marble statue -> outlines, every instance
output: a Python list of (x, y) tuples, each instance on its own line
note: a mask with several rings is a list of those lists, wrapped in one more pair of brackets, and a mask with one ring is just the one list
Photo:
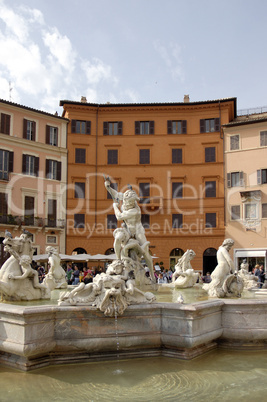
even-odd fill
[(38, 273), (31, 266), (33, 254), (31, 235), (28, 231), (24, 230), (22, 234), (18, 237), (12, 238), (12, 236), (7, 230), (3, 242), (5, 251), (11, 254), (2, 266), (0, 272), (0, 292), (3, 300), (27, 300), (50, 299), (50, 290), (43, 284), (39, 284)]
[(175, 271), (173, 274), (172, 278), (172, 282), (176, 288), (186, 288), (193, 287), (196, 283), (199, 277), (199, 275), (192, 267), (190, 262), (196, 255), (194, 251), (190, 249), (185, 252), (181, 258), (180, 258), (175, 266)]
[(248, 272), (249, 266), (245, 258), (242, 263), (238, 272), (239, 275), (242, 279), (244, 283), (244, 289), (246, 290), (250, 290), (254, 288), (257, 288), (258, 277)]
[[(142, 256), (145, 260), (150, 273), (150, 281), (155, 284), (155, 280), (152, 257), (149, 252), (149, 243), (146, 238), (144, 228), (141, 222), (141, 210), (137, 202), (139, 198), (136, 193), (131, 187), (123, 193), (117, 191), (111, 188), (109, 178), (105, 179), (105, 186), (107, 190), (111, 195), (113, 200), (113, 208), (117, 220), (122, 222), (122, 225), (114, 231), (114, 250), (118, 259), (122, 259), (126, 257), (129, 257), (133, 259), (138, 263), (141, 259)], [(143, 277), (145, 277), (145, 270), (143, 269)], [(137, 282), (142, 282), (137, 278), (136, 278)], [(122, 201), (122, 205), (120, 207), (120, 201)], [(139, 267), (143, 268), (141, 263)]]
[(43, 282), (50, 290), (51, 291), (55, 289), (62, 289), (67, 288), (66, 274), (64, 270), (61, 266), (60, 264), (61, 260), (58, 252), (57, 249), (51, 246), (47, 246), (49, 247), (46, 247), (46, 251), (48, 254), (48, 262), (50, 267), (48, 273), (45, 278)]
[(211, 282), (204, 284), (202, 288), (207, 291), (209, 296), (222, 298), (225, 297), (240, 297), (244, 287), (244, 283), (242, 279), (237, 272), (235, 272), (234, 264), (230, 256), (229, 252), (235, 242), (231, 239), (225, 239), (221, 246), (219, 248), (217, 252), (217, 260), (218, 264), (214, 270), (211, 275)]
[(106, 273), (102, 273), (95, 276), (92, 283), (84, 284), (83, 282), (76, 288), (69, 292), (62, 294), (59, 301), (59, 305), (88, 305), (95, 306), (107, 316), (122, 315), (127, 306), (131, 304), (150, 303), (155, 300), (155, 296), (149, 292), (143, 292), (136, 288), (135, 285), (134, 273), (131, 266), (127, 260), (114, 260), (108, 267)]

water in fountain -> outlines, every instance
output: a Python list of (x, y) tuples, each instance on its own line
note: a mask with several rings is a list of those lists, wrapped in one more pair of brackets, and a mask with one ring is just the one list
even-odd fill
[(118, 320), (117, 307), (115, 302), (113, 299), (114, 306), (115, 316), (114, 314), (115, 320), (115, 328), (116, 340), (117, 354), (117, 358), (116, 363), (117, 361), (117, 366), (116, 370), (113, 371), (113, 375), (119, 375), (123, 373), (123, 370), (121, 370), (119, 365), (120, 359), (119, 351), (120, 349), (119, 339), (118, 332)]

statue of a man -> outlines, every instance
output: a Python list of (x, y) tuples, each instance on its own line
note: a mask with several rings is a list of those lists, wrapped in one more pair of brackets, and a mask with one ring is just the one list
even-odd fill
[[(130, 188), (123, 193), (118, 192), (110, 187), (110, 183), (109, 179), (105, 179), (105, 186), (107, 190), (111, 195), (113, 199), (113, 207), (115, 215), (118, 221), (123, 221), (122, 228), (119, 228), (114, 231), (114, 249), (118, 259), (122, 259), (122, 248), (132, 239), (137, 240), (143, 251), (143, 255), (145, 259), (150, 272), (151, 280), (155, 282), (153, 267), (153, 262), (149, 250), (149, 243), (146, 238), (145, 234), (145, 230), (141, 222), (141, 210), (137, 202), (139, 199), (135, 191)], [(121, 209), (119, 202), (122, 201)]]

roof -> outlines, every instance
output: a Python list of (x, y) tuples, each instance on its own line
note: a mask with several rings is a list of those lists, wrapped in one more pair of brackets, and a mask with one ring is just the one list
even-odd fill
[(267, 122), (267, 113), (263, 113), (261, 114), (249, 115), (243, 116), (239, 116), (234, 120), (222, 126), (225, 127), (230, 127), (244, 125), (253, 124), (263, 122)]
[(26, 106), (13, 102), (2, 99), (0, 99), (0, 103), (3, 103), (12, 106), (20, 108), (31, 111), (45, 115), (51, 117), (63, 120), (68, 121), (68, 119), (54, 114), (43, 111)]
[(210, 100), (194, 102), (180, 102), (146, 103), (115, 103), (117, 104), (111, 103), (99, 104), (93, 103), (72, 101), (68, 100), (61, 100), (59, 104), (60, 106), (64, 106), (65, 104), (69, 104), (82, 106), (101, 107), (132, 107), (159, 106), (183, 106), (185, 107), (197, 105), (212, 104), (219, 103), (234, 102), (234, 113), (236, 117), (236, 104), (237, 98), (235, 97), (231, 97), (233, 98), (224, 98), (216, 100)]

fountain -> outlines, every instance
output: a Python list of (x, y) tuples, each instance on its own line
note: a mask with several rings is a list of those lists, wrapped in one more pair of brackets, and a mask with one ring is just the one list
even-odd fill
[[(31, 244), (28, 233), (24, 233), (18, 238), (13, 239), (8, 232), (4, 241), (12, 254), (0, 271), (0, 289), (6, 302), (0, 304), (0, 361), (3, 365), (28, 371), (51, 365), (67, 363), (85, 363), (97, 361), (118, 360), (118, 354), (120, 361), (135, 358), (169, 359), (174, 358), (189, 360), (220, 348), (246, 350), (264, 350), (267, 338), (267, 300), (237, 298), (243, 290), (243, 281), (237, 272), (233, 272), (233, 265), (228, 252), (234, 241), (227, 238), (218, 251), (218, 265), (214, 271), (211, 284), (202, 286), (193, 280), (190, 287), (176, 287), (175, 282), (189, 270), (191, 278), (190, 259), (194, 258), (194, 252), (190, 249), (183, 261), (187, 261), (187, 265), (178, 264), (172, 289), (162, 287), (155, 292), (152, 261), (148, 250), (149, 246), (140, 219), (141, 214), (136, 193), (130, 188), (124, 193), (120, 193), (110, 188), (110, 181), (106, 178), (105, 185), (112, 195), (114, 212), (118, 220), (122, 222), (122, 226), (114, 231), (114, 247), (117, 258), (108, 268), (106, 273), (95, 277), (93, 283), (82, 284), (70, 290), (65, 288), (65, 284), (60, 285), (62, 279), (59, 267), (57, 255), (50, 249), (51, 268), (47, 282), (40, 288), (36, 285), (35, 276), (29, 268), (29, 258), (32, 254)], [(155, 293), (160, 297), (163, 290), (176, 296), (170, 302), (155, 300)], [(57, 304), (44, 295), (57, 291), (62, 293)], [(145, 276), (145, 270), (140, 262), (144, 256), (151, 275), (150, 279)], [(197, 292), (201, 301), (188, 300), (187, 295)], [(21, 289), (29, 289), (30, 298), (17, 287), (19, 282)], [(54, 272), (58, 273), (53, 280)]]

